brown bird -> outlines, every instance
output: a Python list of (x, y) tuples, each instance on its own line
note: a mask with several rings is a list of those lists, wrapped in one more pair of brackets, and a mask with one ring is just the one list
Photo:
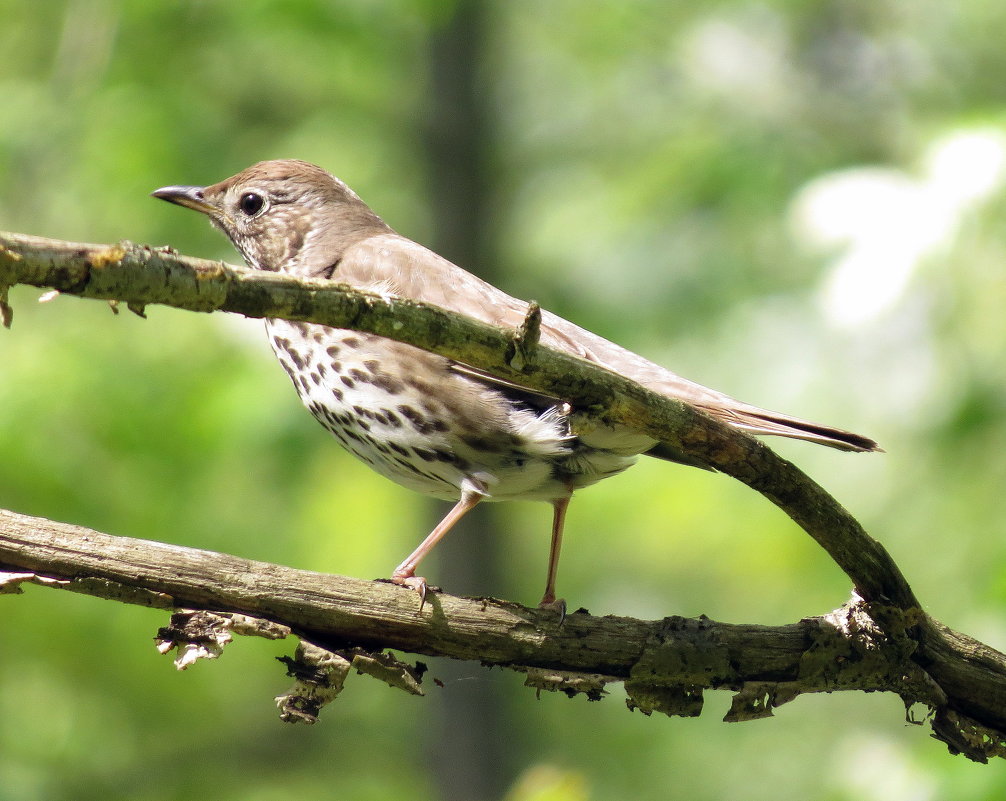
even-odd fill
[[(697, 461), (668, 450), (640, 431), (599, 425), (566, 401), (494, 378), (480, 370), (408, 345), (366, 333), (270, 318), (265, 325), (273, 347), (305, 406), (349, 451), (378, 472), (404, 486), (456, 504), (426, 538), (392, 573), (392, 582), (415, 589), (424, 602), (428, 583), (415, 573), (418, 564), (459, 519), (480, 502), (519, 499), (548, 501), (554, 508), (551, 546), (542, 606), (564, 609), (554, 590), (565, 512), (573, 492), (627, 469), (640, 453), (703, 467)], [(317, 166), (300, 160), (263, 161), (211, 187), (168, 186), (151, 193), (156, 197), (205, 213), (229, 238), (251, 268), (343, 283), (363, 290), (428, 302), (491, 324), (513, 328), (523, 322), (528, 306), (424, 247), (396, 233), (343, 182)], [(877, 444), (869, 438), (751, 406), (683, 378), (553, 314), (542, 311), (540, 343), (601, 365), (663, 395), (686, 402), (745, 432), (793, 437), (849, 451), (877, 451)]]

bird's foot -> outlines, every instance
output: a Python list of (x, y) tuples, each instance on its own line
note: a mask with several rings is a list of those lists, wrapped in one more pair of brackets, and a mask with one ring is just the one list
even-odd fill
[(413, 590), (419, 594), (420, 601), (419, 612), (421, 613), (425, 605), (428, 589), (428, 583), (424, 576), (407, 575), (397, 571), (391, 575), (391, 581), (396, 584)]
[(558, 625), (562, 625), (566, 616), (567, 607), (565, 599), (557, 599), (553, 597), (544, 596), (538, 605), (539, 609), (555, 612), (559, 616)]

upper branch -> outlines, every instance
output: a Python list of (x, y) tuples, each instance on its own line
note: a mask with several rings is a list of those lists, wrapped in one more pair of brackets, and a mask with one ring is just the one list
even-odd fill
[[(913, 609), (919, 604), (893, 559), (832, 496), (793, 465), (753, 437), (709, 417), (688, 404), (653, 393), (630, 380), (584, 360), (533, 343), (527, 333), (503, 330), (427, 304), (359, 291), (330, 281), (312, 281), (179, 255), (170, 249), (139, 246), (126, 242), (113, 245), (80, 244), (18, 234), (0, 233), (0, 305), (6, 305), (6, 287), (24, 283), (86, 298), (122, 301), (135, 309), (158, 303), (199, 312), (228, 311), (251, 317), (273, 317), (360, 330), (408, 343), (484, 370), (496, 376), (560, 397), (578, 406), (596, 409), (604, 421), (630, 426), (745, 483), (780, 507), (824, 548), (849, 577), (864, 600)], [(523, 342), (522, 350), (534, 347), (532, 357), (514, 358), (515, 341)]]

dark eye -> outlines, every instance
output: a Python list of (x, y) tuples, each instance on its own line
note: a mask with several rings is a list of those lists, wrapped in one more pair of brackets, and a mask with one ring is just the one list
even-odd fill
[(251, 217), (258, 213), (263, 207), (265, 202), (262, 196), (255, 192), (246, 192), (241, 197), (239, 201), (239, 208), (245, 215)]

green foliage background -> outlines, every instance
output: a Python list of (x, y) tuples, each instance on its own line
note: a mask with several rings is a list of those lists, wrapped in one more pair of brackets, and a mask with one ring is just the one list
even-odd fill
[[(994, 143), (1006, 135), (1006, 13), (986, 2), (729, 2), (514, 2), (486, 3), (488, 51), (476, 69), (491, 113), (491, 210), (505, 286), (690, 376), (753, 402), (862, 431), (882, 441), (886, 455), (856, 457), (787, 441), (777, 447), (832, 490), (894, 554), (932, 615), (1001, 649), (1006, 648), (1006, 560), (1002, 492), (1006, 471), (1004, 199)], [(534, 696), (513, 676), (471, 666), (420, 700), (359, 678), (313, 728), (280, 725), (269, 700), (288, 686), (276, 662), (290, 645), (240, 641), (220, 661), (177, 674), (150, 641), (163, 615), (31, 587), (0, 602), (0, 799), (6, 801), (217, 798), (256, 801), (295, 797), (441, 799), (441, 781), (429, 759), (471, 732), (430, 727), (443, 698), (460, 682), (488, 683), (504, 695), (509, 724), (496, 735), (510, 799), (964, 799), (993, 797), (1006, 790), (1004, 767), (971, 765), (908, 724), (897, 698), (861, 694), (800, 699), (768, 721), (723, 725), (728, 696), (711, 692), (699, 720), (647, 718), (626, 712), (617, 689), (602, 703)], [(165, 183), (211, 183), (265, 157), (308, 158), (340, 175), (401, 233), (429, 242), (433, 207), (421, 135), (429, 120), (428, 41), (454, 14), (453, 4), (420, 0), (291, 1), (0, 0), (0, 228), (60, 238), (169, 244), (186, 253), (236, 261), (229, 245), (195, 216), (146, 197)], [(0, 333), (0, 506), (119, 533), (363, 577), (385, 575), (424, 533), (431, 507), (353, 462), (304, 414), (254, 322), (151, 308), (148, 321), (66, 297), (39, 307), (37, 290), (17, 288), (14, 330)], [(848, 583), (822, 552), (766, 501), (724, 478), (663, 464), (644, 464), (579, 496), (571, 509), (561, 579), (565, 597), (598, 613), (707, 616), (737, 622), (783, 623), (830, 610), (847, 599)], [(867, 314), (829, 300), (850, 235), (816, 247), (801, 218), (811, 188), (838, 175), (871, 176), (907, 190), (925, 183), (941, 141), (977, 132), (992, 149), (964, 139), (973, 170), (989, 184), (941, 228), (898, 196), (865, 193), (858, 225), (877, 228), (881, 254), (855, 285)], [(507, 508), (504, 578), (480, 591), (530, 602), (537, 598), (547, 545), (548, 507), (514, 504)], [(914, 256), (886, 302), (876, 298), (914, 236), (934, 240)]]

